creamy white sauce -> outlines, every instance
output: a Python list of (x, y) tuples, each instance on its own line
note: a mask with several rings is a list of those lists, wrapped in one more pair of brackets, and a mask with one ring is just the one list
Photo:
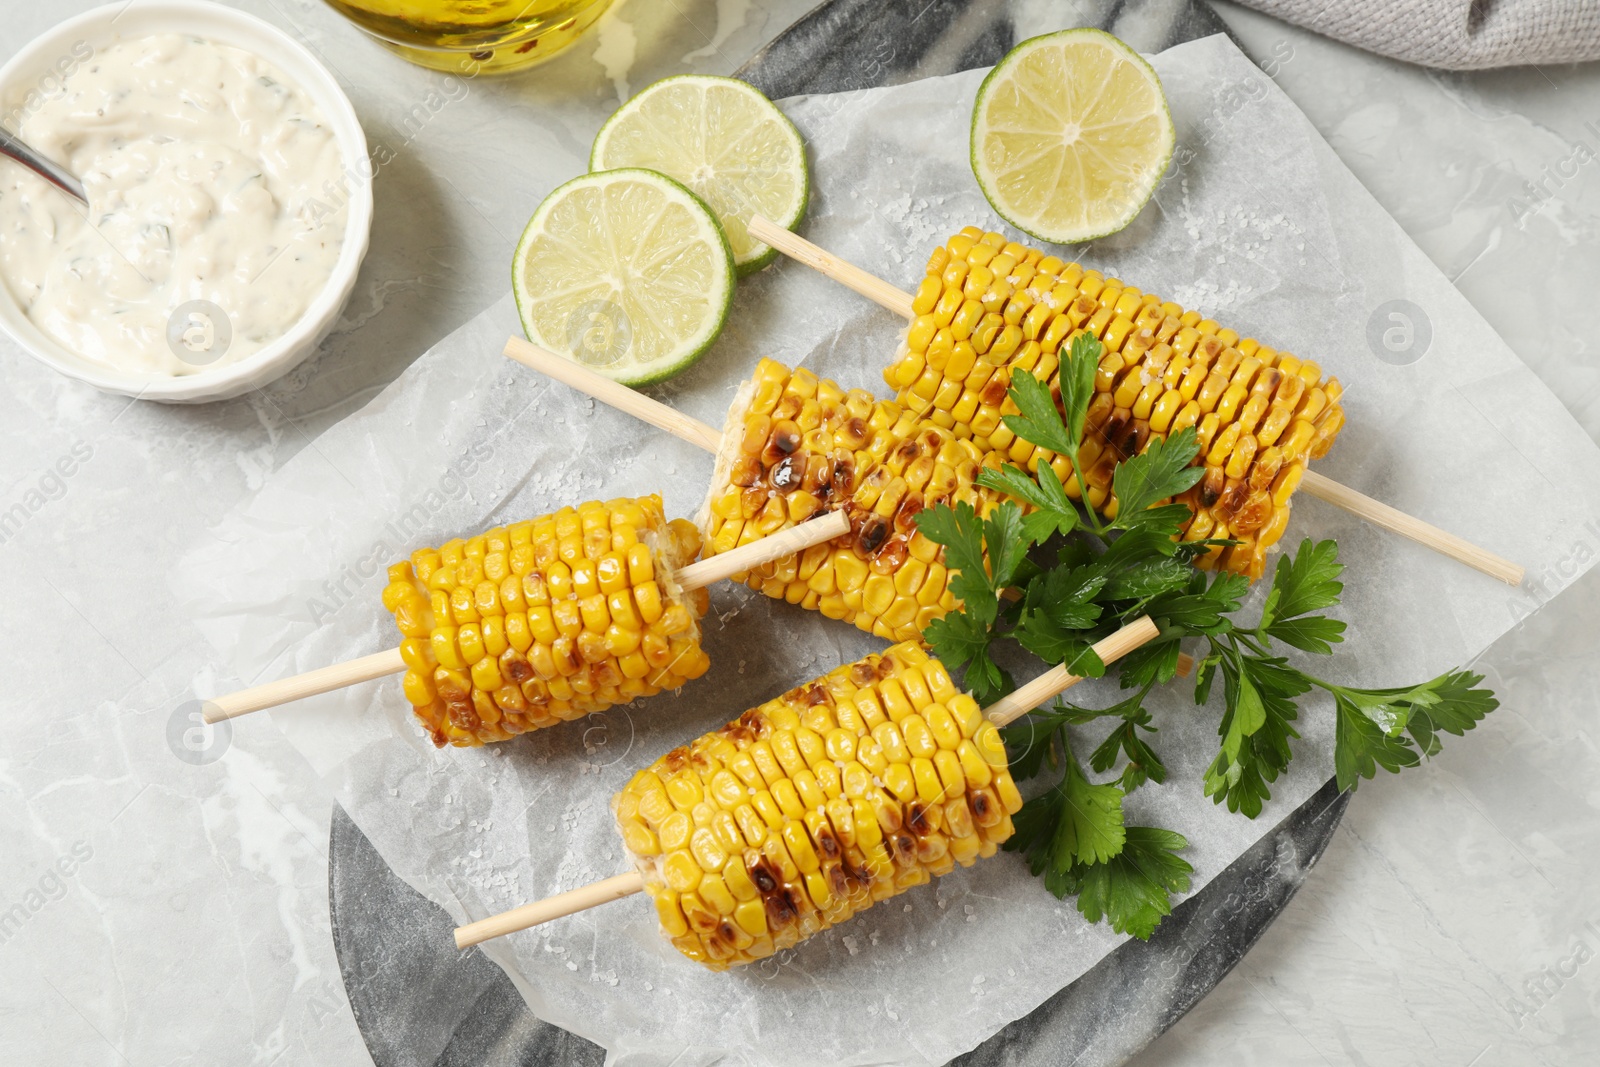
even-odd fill
[(81, 356), (123, 371), (160, 375), (193, 374), (244, 359), (291, 330), (329, 280), (343, 244), (349, 181), (335, 135), (311, 98), (269, 63), (245, 51), (185, 36), (162, 35), (102, 45), (67, 74), (57, 92), (8, 101), (3, 119), (26, 142), (81, 177), (89, 197), (89, 210), (11, 161), (0, 159), (0, 275), (9, 291), (39, 330)]

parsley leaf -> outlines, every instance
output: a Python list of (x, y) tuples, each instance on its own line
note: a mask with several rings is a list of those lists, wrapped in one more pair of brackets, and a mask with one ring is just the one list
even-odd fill
[(1076, 457), (1076, 443), (1082, 440), (1088, 407), (1093, 399), (1098, 365), (1104, 354), (1104, 345), (1092, 334), (1083, 331), (1074, 337), (1057, 373), (1057, 379), (1061, 397), (1062, 419), (1074, 444), (1070, 453), (1062, 453)]
[(1194, 696), (1194, 704), (1203, 706), (1209, 701), (1209, 697), (1216, 670), (1220, 662), (1220, 656), (1214, 653), (1200, 661), (1196, 669), (1196, 680)]
[(977, 656), (986, 654), (992, 638), (987, 628), (967, 612), (951, 612), (940, 618), (933, 620), (926, 629), (924, 635), (941, 660), (960, 665), (967, 664)]
[(1044, 614), (1061, 626), (1084, 630), (1091, 628), (1101, 614), (1101, 607), (1093, 601), (1107, 583), (1107, 576), (1097, 567), (1086, 566), (1068, 569), (1057, 568), (1044, 573), (1030, 583), (1024, 600), (1027, 608)]
[[(1027, 442), (1061, 455), (1075, 458), (1082, 433), (1082, 414), (1075, 428), (1063, 418), (1055, 403), (1049, 385), (1027, 372), (1012, 374), (1009, 395), (1019, 410), (1019, 414), (1003, 416), (1002, 421), (1007, 428)], [(1090, 363), (1089, 386), (1092, 396), (1094, 364)], [(1068, 402), (1066, 383), (1068, 379), (1063, 376), (1063, 403)], [(1069, 418), (1074, 413), (1069, 409)]]
[(1187, 891), (1193, 867), (1175, 853), (1189, 845), (1185, 837), (1175, 832), (1153, 827), (1127, 826), (1122, 852), (1105, 862), (1075, 867), (1072, 873), (1076, 884), (1078, 910), (1091, 924), (1106, 919), (1116, 933), (1125, 933), (1147, 941), (1161, 921), (1172, 912), (1171, 893)]
[(1012, 689), (1010, 677), (989, 656), (992, 634), (987, 626), (969, 612), (957, 611), (934, 620), (925, 628), (923, 636), (940, 659), (948, 665), (964, 668), (963, 685), (980, 704), (988, 704)]
[(1341, 788), (1355, 788), (1359, 778), (1372, 778), (1378, 766), (1395, 773), (1441, 751), (1437, 731), (1441, 730), (1459, 736), (1471, 729), (1499, 704), (1492, 692), (1478, 687), (1483, 676), (1456, 669), (1419, 686), (1388, 689), (1355, 689), (1312, 680), (1335, 695), (1338, 718), (1336, 733), (1335, 767)]
[(916, 514), (917, 529), (927, 538), (944, 547), (945, 565), (952, 571), (948, 587), (953, 595), (963, 602), (963, 611), (985, 627), (993, 623), (998, 615), (998, 596), (986, 569), (984, 559), (985, 526), (969, 503), (961, 502), (954, 509), (944, 506), (924, 509)]
[(1198, 441), (1193, 427), (1187, 427), (1165, 439), (1153, 436), (1143, 451), (1118, 465), (1113, 475), (1112, 492), (1118, 502), (1117, 525), (1122, 525), (1125, 516), (1136, 517), (1160, 500), (1177, 495), (1193, 486), (1205, 473), (1204, 467), (1190, 465), (1198, 452)]
[(1055, 788), (1026, 802), (1014, 819), (1016, 831), (1003, 847), (1026, 853), (1032, 872), (1053, 875), (1055, 886), (1067, 885), (1074, 864), (1102, 863), (1121, 852), (1125, 838), (1122, 808), (1123, 790), (1113, 784), (1092, 784), (1084, 775), (1062, 733), (1058, 732), (1065, 750), (1063, 779)]
[(1332, 644), (1342, 642), (1346, 624), (1342, 621), (1319, 616), (1309, 616), (1301, 618), (1283, 620), (1275, 623), (1264, 631), (1267, 635), (1301, 650), (1324, 655), (1332, 654)]
[(1419, 756), (1402, 733), (1404, 721), (1393, 721), (1386, 728), (1353, 701), (1340, 694), (1336, 694), (1336, 733), (1335, 766), (1339, 787), (1343, 790), (1355, 789), (1359, 778), (1373, 778), (1377, 765), (1394, 772), (1419, 763)]
[(1342, 590), (1342, 584), (1338, 579), (1343, 569), (1337, 558), (1337, 543), (1331, 540), (1314, 543), (1308, 538), (1304, 540), (1293, 554), (1280, 558), (1275, 571), (1273, 584), (1266, 601), (1258, 631), (1269, 632), (1278, 621), (1293, 618), (1337, 604)]
[(1435, 734), (1441, 730), (1460, 737), (1499, 705), (1492, 691), (1478, 688), (1484, 676), (1457, 669), (1435, 679), (1428, 684), (1438, 698), (1437, 703), (1413, 708), (1407, 724), (1407, 731), (1416, 742), (1424, 757), (1430, 757), (1440, 752), (1440, 742)]
[(1208, 583), (1204, 574), (1198, 571), (1193, 574), (1186, 591), (1157, 597), (1145, 606), (1145, 610), (1164, 630), (1175, 629), (1180, 634), (1224, 635), (1233, 629), (1233, 623), (1227, 616), (1237, 611), (1248, 587), (1246, 580), (1242, 576), (1226, 572), (1218, 572)]
[(1105, 584), (1106, 596), (1113, 600), (1128, 599), (1142, 600), (1186, 588), (1194, 572), (1192, 566), (1171, 557), (1156, 557), (1130, 565)]
[(1299, 716), (1295, 698), (1311, 690), (1311, 683), (1284, 660), (1247, 654), (1225, 655), (1220, 660), (1227, 704), (1219, 730), (1223, 735), (1221, 750), (1204, 777), (1204, 792), (1217, 803), (1226, 802), (1230, 811), (1242, 812), (1252, 819), (1260, 813), (1263, 803), (1270, 798), (1270, 786), (1293, 758), (1289, 740), (1299, 736), (1290, 724)]
[(1041, 461), (1036, 479), (1010, 463), (998, 469), (986, 467), (979, 472), (978, 484), (999, 490), (1031, 506), (1032, 510), (1023, 519), (1023, 531), (1030, 543), (1039, 543), (1056, 534), (1068, 535), (1079, 526), (1079, 514), (1052, 467)]
[(1154, 750), (1139, 734), (1140, 728), (1155, 733), (1148, 713), (1140, 706), (1136, 714), (1125, 719), (1091, 754), (1090, 767), (1101, 774), (1115, 766), (1120, 753), (1127, 756), (1128, 761), (1119, 779), (1119, 785), (1126, 792), (1131, 792), (1149, 779), (1159, 784), (1165, 780), (1166, 767)]
[(1120, 684), (1125, 688), (1163, 684), (1171, 681), (1176, 675), (1181, 650), (1179, 641), (1173, 638), (1158, 638), (1126, 655), (1119, 662)]
[[(1118, 571), (1148, 559), (1175, 556), (1176, 546), (1171, 533), (1151, 528), (1140, 528), (1124, 532), (1111, 540), (1097, 561), (1100, 567), (1109, 573)], [(1193, 571), (1188, 569), (1187, 574), (1192, 575)]]
[(1226, 656), (1222, 661), (1226, 693), (1226, 706), (1218, 730), (1222, 737), (1222, 753), (1230, 763), (1237, 763), (1244, 740), (1263, 726), (1266, 720), (1266, 709), (1261, 693), (1251, 680), (1248, 673), (1241, 670), (1236, 659)]
[(983, 537), (990, 568), (990, 588), (996, 592), (1011, 585), (1032, 543), (1023, 538), (1021, 511), (1014, 503), (1006, 502), (997, 507), (983, 523)]
[(1057, 869), (1064, 869), (1072, 863), (1102, 862), (1117, 854), (1123, 846), (1125, 836), (1122, 807), (1123, 789), (1111, 784), (1095, 785), (1086, 778), (1069, 751), (1066, 761), (1066, 772), (1062, 783), (1052, 795), (1059, 797), (1060, 812), (1052, 838), (1052, 851)]
[(1123, 718), (1135, 717), (1142, 711), (1141, 702), (1146, 693), (1142, 692), (1130, 696), (1108, 707), (1097, 709), (1083, 707), (1058, 700), (1054, 710), (1069, 724), (1080, 725), (1102, 718), (1114, 717)]
[[(1464, 734), (1498, 705), (1477, 674), (1456, 670), (1419, 685), (1374, 690), (1341, 686), (1313, 677), (1274, 651), (1275, 645), (1327, 656), (1344, 639), (1346, 623), (1319, 613), (1339, 603), (1342, 569), (1334, 542), (1308, 540), (1278, 562), (1254, 628), (1234, 621), (1250, 587), (1243, 575), (1195, 569), (1199, 556), (1225, 540), (1182, 541), (1177, 536), (1191, 513), (1187, 504), (1157, 502), (1186, 491), (1201, 476), (1192, 429), (1155, 442), (1112, 473), (1120, 511), (1110, 523), (1068, 497), (1054, 467), (1041, 463), (1033, 476), (1015, 465), (981, 471), (979, 481), (1014, 497), (981, 520), (970, 505), (935, 505), (917, 516), (920, 531), (943, 547), (949, 590), (964, 606), (927, 626), (923, 635), (946, 664), (965, 667), (965, 686), (983, 704), (1011, 690), (1013, 681), (994, 659), (995, 642), (1008, 640), (1081, 676), (1099, 677), (1106, 669), (1091, 644), (1142, 613), (1156, 620), (1161, 636), (1118, 661), (1121, 686), (1134, 692), (1109, 708), (1093, 709), (1060, 702), (1003, 730), (1014, 778), (1027, 780), (1049, 766), (1060, 769), (1061, 782), (1022, 805), (1006, 848), (1025, 853), (1030, 867), (1057, 896), (1076, 895), (1079, 909), (1090, 922), (1108, 921), (1115, 930), (1146, 938), (1171, 910), (1170, 894), (1187, 889), (1191, 867), (1173, 853), (1187, 845), (1181, 836), (1158, 828), (1124, 827), (1122, 799), (1147, 781), (1164, 782), (1168, 772), (1154, 746), (1156, 730), (1143, 702), (1153, 687), (1174, 678), (1182, 639), (1202, 637), (1207, 647), (1198, 664), (1193, 701), (1206, 706), (1222, 676), (1217, 754), (1203, 775), (1203, 794), (1237, 812), (1256, 818), (1292, 759), (1300, 699), (1317, 687), (1334, 697), (1337, 782), (1347, 790), (1382, 767), (1395, 772), (1439, 752), (1441, 733)], [(1010, 390), (1019, 412), (1004, 421), (1018, 436), (1074, 463), (1102, 347), (1087, 336), (1076, 338), (1055, 386), (1019, 373)], [(1123, 766), (1114, 781), (1095, 784), (1072, 754), (1066, 728), (1109, 717), (1118, 720), (1089, 757), (1088, 766), (1098, 776)], [(1030, 550), (1059, 537), (1047, 552)]]
[(1074, 675), (1087, 678), (1103, 677), (1106, 667), (1093, 648), (1093, 641), (1080, 630), (1060, 624), (1044, 611), (1024, 611), (1011, 635), (1022, 647), (1050, 663), (1064, 666)]
[[(1177, 535), (1193, 514), (1187, 504), (1174, 503), (1150, 507), (1136, 512), (1119, 510), (1115, 525), (1126, 531), (1150, 531), (1169, 540)], [(1185, 542), (1181, 545), (1175, 543), (1170, 545), (1169, 552), (1177, 552), (1180, 547), (1192, 548), (1196, 553), (1204, 551), (1210, 542)]]

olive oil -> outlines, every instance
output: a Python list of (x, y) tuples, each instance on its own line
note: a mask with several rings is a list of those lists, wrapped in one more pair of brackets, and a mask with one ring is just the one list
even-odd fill
[(522, 69), (549, 59), (572, 43), (601, 16), (613, 0), (325, 0), (334, 8), (402, 57), (425, 67), (462, 73), (503, 73)]

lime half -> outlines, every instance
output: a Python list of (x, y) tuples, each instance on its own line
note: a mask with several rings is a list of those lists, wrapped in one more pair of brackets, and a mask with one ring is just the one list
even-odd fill
[(805, 215), (809, 185), (803, 139), (788, 118), (757, 89), (738, 79), (683, 74), (653, 83), (625, 103), (599, 130), (591, 152), (590, 171), (640, 166), (663, 173), (685, 184), (710, 205), (724, 227), (740, 275), (758, 270), (774, 260), (777, 251), (749, 237), (745, 223), (755, 213), (791, 230)]
[(530, 340), (631, 387), (652, 384), (675, 375), (699, 359), (721, 333), (737, 278), (727, 240), (710, 208), (684, 186), (657, 173), (639, 168), (587, 174), (560, 186), (541, 203), (525, 229), (514, 255), (512, 282), (524, 330)]
[(977, 94), (971, 129), (971, 164), (980, 187), (997, 213), (1018, 228), (1044, 241), (1071, 244), (1106, 236), (1127, 226), (1150, 199), (1171, 157), (1176, 135), (1159, 80), (1147, 61), (1118, 39), (1098, 29), (1080, 28), (1032, 38), (1014, 47), (984, 80)]

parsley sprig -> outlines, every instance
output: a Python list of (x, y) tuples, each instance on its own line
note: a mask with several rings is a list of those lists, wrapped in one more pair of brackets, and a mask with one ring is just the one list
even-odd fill
[[(1289, 660), (1290, 651), (1331, 656), (1347, 625), (1325, 613), (1339, 605), (1342, 568), (1334, 541), (1307, 541), (1278, 561), (1253, 627), (1235, 618), (1250, 588), (1242, 575), (1197, 570), (1192, 561), (1222, 541), (1178, 541), (1190, 509), (1167, 501), (1193, 486), (1203, 474), (1193, 428), (1159, 438), (1115, 468), (1110, 489), (1119, 506), (1108, 517), (1068, 492), (1089, 483), (1078, 454), (1103, 347), (1092, 335), (1079, 334), (1064, 357), (1054, 385), (1025, 374), (1014, 375), (1009, 394), (1019, 411), (1002, 420), (1016, 436), (1061, 458), (1058, 464), (1040, 461), (1034, 474), (1013, 465), (984, 469), (978, 481), (1012, 497), (981, 519), (968, 504), (932, 506), (917, 516), (920, 532), (944, 547), (951, 591), (964, 606), (929, 625), (924, 636), (947, 665), (964, 668), (965, 687), (985, 705), (1015, 687), (994, 654), (1004, 641), (1087, 678), (1107, 673), (1091, 645), (1142, 614), (1156, 621), (1160, 636), (1116, 663), (1119, 682), (1131, 694), (1107, 708), (1085, 708), (1061, 700), (1004, 730), (1014, 778), (1034, 779), (1049, 765), (1058, 782), (1025, 802), (1006, 847), (1024, 853), (1032, 870), (1059, 897), (1073, 896), (1084, 918), (1145, 939), (1171, 910), (1171, 894), (1187, 890), (1192, 867), (1176, 854), (1188, 845), (1182, 835), (1162, 828), (1124, 825), (1123, 799), (1147, 781), (1163, 782), (1168, 772), (1153, 744), (1157, 729), (1144, 702), (1153, 689), (1175, 679), (1183, 640), (1204, 643), (1193, 690), (1195, 705), (1209, 706), (1220, 689), (1219, 748), (1202, 784), (1207, 797), (1254, 818), (1291, 760), (1302, 699), (1318, 690), (1332, 696), (1336, 718), (1335, 774), (1343, 790), (1383, 769), (1396, 772), (1440, 751), (1440, 733), (1462, 735), (1498, 705), (1477, 674), (1458, 669), (1416, 686), (1366, 690), (1324, 681)], [(1088, 755), (1088, 774), (1074, 753), (1070, 729), (1108, 722), (1112, 727)]]

